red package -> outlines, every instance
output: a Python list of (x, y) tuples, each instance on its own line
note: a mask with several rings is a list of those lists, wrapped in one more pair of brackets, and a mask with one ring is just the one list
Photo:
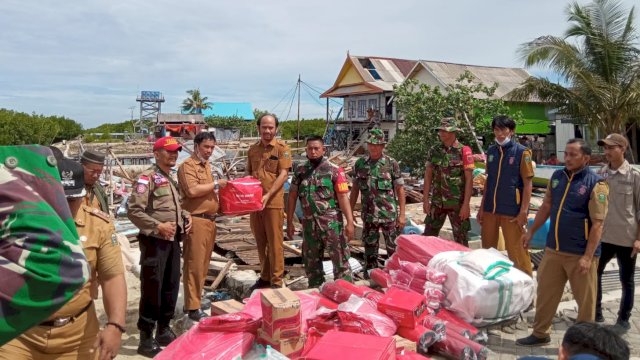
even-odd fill
[(399, 260), (420, 263), (424, 265), (428, 265), (428, 262), (436, 255), (445, 251), (468, 251), (470, 249), (453, 241), (445, 240), (437, 237), (417, 235), (406, 235), (402, 234), (396, 239), (397, 247), (397, 253), (399, 257)]
[(308, 329), (312, 329), (318, 333), (322, 335), (331, 330), (340, 330), (340, 320), (336, 310), (331, 310), (324, 308), (322, 308), (317, 310), (314, 316), (306, 321)]
[(385, 269), (387, 272), (391, 270), (401, 270), (400, 259), (399, 254), (398, 256), (397, 252), (392, 255), (388, 259), (385, 264)]
[(388, 273), (381, 269), (377, 268), (376, 268), (371, 271), (369, 275), (372, 281), (373, 281), (378, 285), (383, 288), (387, 288), (390, 287), (393, 282), (392, 278), (391, 277)]
[(439, 336), (438, 341), (446, 336), (446, 326), (444, 321), (430, 314), (424, 314), (417, 322), (424, 327), (433, 331)]
[(344, 331), (381, 336), (393, 336), (397, 330), (397, 326), (394, 321), (376, 309), (371, 302), (356, 296), (353, 294), (347, 302), (340, 304), (337, 311), (340, 322), (340, 329)]
[(442, 339), (442, 337), (434, 331), (427, 328), (421, 325), (417, 325), (413, 328), (406, 328), (402, 327), (398, 328), (398, 335), (404, 338), (416, 343), (416, 348), (422, 353), (426, 353), (431, 346)]
[(378, 310), (391, 318), (400, 326), (410, 328), (414, 327), (417, 321), (426, 309), (425, 296), (393, 287), (391, 287), (379, 302), (378, 305)]
[(472, 325), (466, 322), (450, 311), (443, 308), (436, 313), (436, 317), (444, 320), (448, 328), (455, 328), (460, 330), (455, 331), (460, 334), (464, 334), (463, 330), (468, 330), (470, 336), (475, 337), (478, 333), (478, 329)]
[(207, 317), (201, 320), (197, 325), (198, 328), (203, 331), (214, 332), (246, 332), (255, 333), (261, 324), (261, 319), (256, 319), (252, 316), (243, 312), (238, 312), (236, 313), (226, 314), (222, 315)]
[(318, 303), (318, 308), (322, 306), (328, 309), (334, 310), (338, 308), (338, 304), (323, 295), (317, 291), (314, 291), (309, 294), (316, 297), (317, 297), (319, 302)]
[(244, 356), (251, 350), (255, 337), (253, 334), (246, 332), (217, 332), (203, 331), (199, 326), (195, 326), (186, 333), (180, 336), (153, 358), (161, 360), (185, 360), (206, 359), (229, 360)]
[(395, 339), (392, 337), (384, 337), (358, 334), (334, 331), (330, 331), (324, 335), (306, 355), (306, 360), (334, 360), (338, 359), (345, 360), (359, 360), (363, 359), (380, 360), (392, 360), (396, 359), (396, 352)]
[(352, 291), (347, 288), (340, 286), (335, 282), (325, 282), (320, 288), (320, 293), (336, 303), (340, 304), (349, 300), (350, 295), (357, 295)]
[(445, 356), (451, 356), (457, 359), (473, 359), (486, 360), (489, 352), (486, 347), (462, 336), (457, 333), (447, 329), (447, 333), (445, 339), (434, 344), (432, 348), (435, 352)]
[(425, 298), (426, 296), (427, 301), (432, 301), (436, 302), (441, 303), (445, 300), (446, 297), (443, 291), (432, 288), (426, 288), (424, 292)]
[(248, 176), (241, 178), (228, 181), (225, 187), (220, 188), (219, 193), (219, 199), (221, 211), (224, 215), (242, 215), (261, 210), (263, 206), (262, 202), (263, 190), (261, 182), (253, 177)]
[(339, 280), (334, 281), (337, 286), (341, 287), (355, 295), (366, 299), (372, 301), (376, 306), (380, 299), (384, 296), (384, 293), (374, 290), (366, 286), (360, 285), (356, 285), (340, 278)]

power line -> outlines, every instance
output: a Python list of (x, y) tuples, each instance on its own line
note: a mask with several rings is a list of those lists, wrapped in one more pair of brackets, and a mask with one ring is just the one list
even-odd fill
[(297, 87), (297, 81), (295, 86), (294, 84), (294, 87), (288, 91), (287, 92), (273, 108), (272, 112), (275, 113), (277, 109), (277, 108), (284, 99), (288, 97), (291, 92), (295, 92), (295, 91)]

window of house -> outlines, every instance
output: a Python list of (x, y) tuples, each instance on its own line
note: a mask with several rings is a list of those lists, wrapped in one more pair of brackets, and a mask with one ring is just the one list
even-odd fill
[(350, 100), (348, 103), (348, 118), (355, 118), (356, 102), (355, 100)]
[(358, 100), (358, 112), (357, 117), (360, 118), (366, 118), (366, 111), (367, 101), (365, 100)]
[(377, 110), (378, 105), (377, 102), (378, 102), (377, 99), (369, 99), (368, 102), (368, 108), (370, 109)]
[(389, 130), (383, 130), (384, 137), (384, 141), (387, 142), (389, 141)]
[(385, 96), (385, 117), (389, 119), (392, 117), (393, 107), (393, 102), (391, 98), (391, 96), (387, 96), (386, 98)]

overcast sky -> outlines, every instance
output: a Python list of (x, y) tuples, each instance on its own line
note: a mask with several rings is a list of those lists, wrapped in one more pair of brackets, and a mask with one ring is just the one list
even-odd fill
[[(564, 11), (568, 2), (559, 0), (439, 0), (296, 1), (262, 0), (227, 1), (163, 0), (146, 1), (116, 0), (73, 0), (55, 1), (33, 0), (0, 0), (0, 107), (21, 111), (66, 116), (80, 122), (87, 128), (107, 122), (119, 122), (130, 118), (130, 107), (139, 105), (134, 100), (141, 90), (162, 91), (166, 100), (162, 112), (177, 112), (187, 89), (199, 88), (213, 102), (251, 102), (254, 107), (274, 111), (284, 119), (289, 109), (290, 98), (284, 96), (294, 87), (299, 73), (305, 82), (325, 90), (333, 84), (348, 51), (353, 54), (500, 66), (522, 66), (516, 55), (517, 45), (541, 35), (560, 35), (568, 25)], [(324, 99), (313, 98), (303, 90), (302, 116), (307, 118), (324, 116)], [(295, 118), (295, 106), (288, 118)], [(629, 8), (634, 1), (625, 0)]]

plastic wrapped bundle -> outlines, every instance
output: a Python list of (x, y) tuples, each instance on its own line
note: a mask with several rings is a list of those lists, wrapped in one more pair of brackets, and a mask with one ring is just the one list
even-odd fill
[(406, 261), (428, 265), (429, 261), (436, 255), (442, 252), (453, 251), (468, 251), (470, 249), (453, 241), (445, 240), (437, 237), (416, 235), (401, 235), (396, 239), (397, 247), (397, 253), (399, 257), (399, 260)]
[(324, 296), (336, 303), (340, 304), (348, 301), (351, 295), (357, 295), (352, 291), (344, 287), (339, 285), (335, 282), (325, 282), (320, 288), (320, 293)]
[(477, 336), (479, 332), (477, 328), (467, 322), (463, 320), (455, 314), (450, 311), (446, 309), (442, 309), (436, 313), (434, 316), (444, 321), (448, 328), (457, 329), (454, 331), (466, 337), (473, 338)]
[(243, 312), (234, 313), (214, 316), (205, 318), (200, 321), (197, 326), (201, 331), (216, 332), (245, 332), (256, 333), (261, 324), (261, 318), (257, 319), (250, 315)]
[(372, 270), (371, 271), (369, 275), (372, 281), (373, 281), (378, 285), (383, 288), (387, 288), (391, 286), (393, 282), (393, 281), (390, 274), (381, 269), (377, 268), (376, 268)]
[(435, 331), (421, 325), (418, 325), (412, 329), (402, 327), (398, 328), (398, 335), (408, 340), (416, 342), (416, 348), (420, 354), (426, 354), (430, 347), (434, 346), (437, 342), (442, 340), (442, 337)]
[(353, 294), (347, 302), (342, 303), (338, 308), (338, 316), (340, 319), (340, 329), (344, 331), (371, 335), (384, 336), (382, 337), (392, 336), (397, 332), (397, 326), (393, 320), (380, 312), (369, 302)]
[(397, 351), (396, 355), (396, 359), (399, 360), (428, 360), (432, 358), (430, 358), (420, 354), (419, 353), (404, 349), (402, 349)]
[(255, 340), (255, 336), (247, 332), (216, 332), (204, 331), (198, 327), (194, 327), (175, 340), (154, 358), (161, 360), (187, 360), (206, 359), (229, 360), (243, 357), (250, 351)]
[(451, 356), (457, 359), (470, 359), (487, 360), (490, 351), (484, 346), (460, 335), (457, 333), (447, 328), (447, 333), (445, 339), (433, 345), (432, 349), (437, 353), (446, 356)]

